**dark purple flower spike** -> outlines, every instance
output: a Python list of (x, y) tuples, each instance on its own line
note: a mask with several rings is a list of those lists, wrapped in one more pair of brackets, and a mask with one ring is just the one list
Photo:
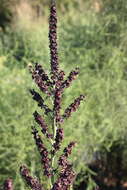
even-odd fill
[(41, 158), (41, 162), (43, 166), (44, 170), (44, 175), (48, 176), (46, 177), (51, 177), (52, 173), (52, 170), (50, 164), (51, 161), (49, 157), (49, 153), (47, 149), (44, 145), (43, 141), (41, 139), (40, 135), (39, 135), (37, 130), (35, 128), (31, 129), (34, 131), (32, 132), (37, 146), (39, 153), (40, 151)]
[(38, 104), (39, 107), (44, 109), (45, 113), (45, 114), (49, 114), (48, 113), (53, 111), (44, 103), (44, 99), (40, 96), (40, 94), (33, 89), (29, 91), (31, 92), (30, 93), (32, 94), (33, 98)]
[(79, 68), (75, 68), (75, 70), (71, 71), (69, 75), (65, 81), (61, 84), (61, 89), (68, 88), (71, 84), (72, 81), (75, 80), (79, 73)]
[(41, 66), (42, 65), (40, 65), (36, 63), (35, 65), (35, 69), (32, 70), (31, 68), (32, 78), (35, 82), (41, 91), (45, 93), (49, 96), (51, 95), (51, 93), (50, 88), (49, 88), (52, 84), (49, 79), (47, 75), (45, 73)]
[(41, 115), (36, 111), (33, 113), (35, 121), (41, 126), (41, 130), (44, 135), (46, 135), (47, 138), (52, 138), (53, 135), (51, 134), (49, 134), (48, 129), (48, 127)]
[(60, 148), (60, 146), (64, 137), (64, 133), (63, 128), (58, 128), (56, 132), (56, 134), (55, 141), (53, 145), (54, 149), (52, 153), (55, 154), (57, 150), (58, 151)]
[(68, 190), (68, 189), (71, 185), (73, 182), (75, 178), (75, 173), (72, 169), (72, 165), (69, 165), (69, 163), (65, 169), (61, 171), (60, 176), (56, 182), (54, 184), (51, 190)]
[[(47, 117), (50, 117), (50, 122), (51, 120), (50, 126), (47, 125), (43, 116), (36, 111), (33, 113), (34, 119), (40, 127), (43, 134), (43, 138), (47, 138), (48, 142), (50, 142), (51, 148), (47, 149), (38, 131), (35, 127), (32, 127), (32, 133), (37, 147), (41, 157), (41, 162), (43, 166), (43, 172), (49, 181), (50, 189), (47, 190), (68, 190), (72, 184), (75, 178), (75, 172), (73, 171), (72, 164), (69, 163), (68, 158), (71, 153), (74, 146), (76, 142), (72, 142), (64, 149), (63, 153), (58, 160), (58, 162), (55, 161), (58, 159), (55, 159), (58, 151), (61, 149), (61, 145), (64, 138), (64, 130), (61, 126), (64, 120), (70, 117), (72, 113), (77, 110), (81, 102), (85, 99), (85, 95), (81, 95), (75, 99), (73, 103), (68, 106), (65, 110), (64, 114), (61, 116), (61, 108), (62, 96), (65, 88), (68, 88), (72, 83), (72, 81), (76, 79), (79, 73), (79, 68), (75, 68), (74, 70), (70, 72), (69, 76), (65, 79), (65, 75), (64, 71), (60, 70), (59, 65), (57, 43), (57, 24), (56, 5), (55, 0), (51, 0), (50, 16), (49, 21), (49, 44), (51, 59), (50, 58), (51, 67), (50, 78), (46, 73), (40, 64), (36, 63), (34, 64), (34, 68), (30, 65), (30, 71), (33, 79), (39, 88), (41, 92), (45, 93), (48, 99), (50, 96), (49, 105), (52, 103), (52, 106), (48, 107), (45, 102), (45, 100), (41, 97), (40, 93), (36, 92), (34, 89), (30, 90), (32, 97), (38, 104), (39, 108), (44, 109), (44, 112)], [(37, 179), (30, 176), (28, 169), (23, 165), (20, 169), (21, 175), (32, 190), (44, 190), (41, 185)], [(50, 135), (49, 130), (51, 133)]]
[(52, 0), (51, 3), (50, 13), (49, 22), (49, 38), (50, 46), (49, 44), (51, 59), (50, 58), (51, 66), (51, 73), (52, 77), (51, 77), (54, 82), (56, 81), (58, 77), (59, 67), (58, 59), (57, 40), (57, 19), (56, 8), (55, 1)]
[(44, 190), (44, 189), (37, 178), (32, 178), (34, 177), (30, 176), (30, 173), (26, 166), (25, 167), (24, 165), (20, 167), (20, 171), (21, 175), (24, 179), (28, 186), (33, 190)]
[(75, 145), (75, 142), (71, 142), (64, 150), (63, 156), (62, 154), (60, 157), (58, 163), (61, 168), (61, 171), (59, 177), (55, 183), (54, 184), (52, 190), (67, 190), (73, 182), (75, 178), (76, 175), (72, 168), (72, 163), (71, 165), (67, 159), (70, 154), (71, 154), (72, 150), (72, 149)]
[(78, 108), (80, 106), (81, 100), (82, 102), (85, 98), (85, 96), (84, 95), (80, 95), (79, 97), (75, 99), (73, 103), (69, 105), (68, 109), (67, 107), (63, 115), (63, 118), (67, 118), (66, 119), (70, 117), (73, 111), (74, 113)]

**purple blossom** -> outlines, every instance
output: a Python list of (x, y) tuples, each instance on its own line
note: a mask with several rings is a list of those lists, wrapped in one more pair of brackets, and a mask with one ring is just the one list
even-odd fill
[(68, 164), (68, 163), (67, 159), (70, 154), (71, 154), (72, 150), (76, 143), (74, 142), (70, 142), (68, 146), (65, 148), (63, 152), (64, 152), (60, 157), (58, 161), (58, 163), (62, 168), (66, 168)]
[(52, 189), (53, 190), (67, 190), (69, 187), (73, 182), (75, 178), (75, 174), (76, 175), (72, 168), (72, 163), (71, 165), (67, 159), (69, 155), (70, 155), (75, 144), (75, 142), (71, 142), (64, 150), (63, 156), (62, 154), (60, 157), (58, 163), (61, 168), (60, 176), (59, 177), (55, 183)]
[(67, 107), (63, 115), (63, 118), (69, 118), (71, 116), (72, 112), (75, 112), (78, 108), (81, 102), (82, 101), (86, 98), (85, 97), (84, 95), (80, 95), (79, 97), (75, 99), (73, 103), (70, 105), (69, 105), (68, 109)]
[(52, 153), (55, 154), (55, 152), (59, 150), (60, 148), (61, 143), (64, 137), (64, 135), (63, 128), (58, 128), (56, 132), (56, 134), (55, 143), (53, 145), (54, 149)]
[(40, 65), (36, 63), (35, 65), (35, 69), (32, 70), (32, 68), (30, 72), (32, 73), (32, 77), (34, 80), (36, 84), (37, 84), (41, 91), (45, 93), (50, 96), (51, 94), (50, 86), (51, 87), (52, 87), (52, 83), (50, 81), (48, 77), (45, 73), (41, 66), (42, 65)]
[(61, 172), (59, 177), (55, 183), (54, 184), (52, 189), (50, 190), (68, 190), (68, 189), (73, 182), (75, 178), (75, 173), (72, 169), (72, 165), (67, 164), (66, 168), (64, 168)]
[(34, 73), (33, 76), (33, 78), (36, 84), (37, 84), (41, 91), (45, 93), (50, 96), (51, 94), (48, 89), (48, 86), (43, 82), (41, 78), (38, 74)]
[(58, 80), (62, 82), (64, 79), (65, 74), (63, 70), (62, 69), (59, 73), (58, 78)]
[(52, 0), (52, 2), (50, 11), (49, 26), (49, 38), (50, 46), (49, 44), (51, 59), (51, 68), (52, 80), (55, 81), (56, 81), (56, 80), (58, 76), (59, 67), (58, 60), (57, 43), (57, 20), (56, 9), (55, 2), (54, 4)]
[(13, 190), (13, 185), (12, 178), (11, 180), (10, 178), (6, 180), (4, 184), (4, 190)]
[(64, 155), (67, 157), (71, 154), (73, 146), (74, 147), (76, 143), (77, 142), (70, 142), (70, 143), (64, 150)]
[[(59, 65), (57, 46), (57, 20), (55, 0), (51, 0), (51, 5), (49, 23), (49, 45), (51, 58), (50, 62), (51, 66), (51, 80), (47, 75), (41, 65), (35, 62), (34, 68), (30, 66), (30, 70), (33, 79), (39, 88), (43, 92), (47, 94), (45, 95), (51, 96), (53, 103), (53, 111), (45, 104), (44, 100), (39, 93), (34, 90), (30, 90), (33, 99), (37, 102), (39, 107), (44, 109), (46, 115), (51, 117), (53, 123), (52, 128), (52, 133), (54, 134), (49, 134), (48, 127), (43, 117), (36, 111), (33, 113), (35, 121), (40, 125), (42, 133), (48, 138), (50, 138), (51, 146), (49, 152), (43, 142), (40, 135), (38, 134), (38, 130), (33, 127), (32, 129), (32, 133), (34, 137), (35, 142), (41, 157), (41, 162), (43, 166), (44, 173), (49, 179), (50, 177), (51, 184), (50, 184), (52, 188), (49, 190), (67, 190), (73, 182), (75, 178), (75, 173), (72, 168), (72, 164), (69, 163), (68, 158), (71, 153), (74, 146), (76, 142), (72, 142), (64, 149), (63, 153), (58, 160), (57, 164), (58, 168), (56, 170), (55, 159), (56, 152), (60, 149), (64, 136), (63, 128), (61, 128), (61, 124), (64, 120), (66, 118), (70, 117), (72, 112), (75, 112), (78, 108), (81, 102), (85, 98), (82, 94), (76, 99), (74, 101), (65, 111), (63, 115), (60, 114), (61, 109), (62, 95), (65, 88), (69, 87), (73, 80), (75, 80), (79, 72), (79, 68), (76, 68), (72, 71), (70, 73), (66, 80), (64, 79), (65, 75), (64, 71), (60, 70)], [(21, 175), (32, 190), (44, 190), (37, 178), (33, 178), (30, 174), (26, 166), (21, 166), (20, 171)], [(54, 184), (54, 179), (55, 179), (54, 175), (56, 175), (55, 171), (60, 168), (60, 172), (58, 178)], [(51, 112), (52, 116), (47, 113)], [(12, 189), (4, 189), (7, 190), (14, 190)]]
[(48, 114), (49, 112), (53, 112), (52, 111), (48, 106), (44, 104), (44, 100), (43, 99), (38, 92), (36, 92), (33, 88), (32, 90), (30, 90), (31, 95), (32, 94), (34, 100), (38, 102), (38, 106), (44, 109), (45, 110), (45, 114)]
[(63, 154), (64, 155), (61, 155), (58, 161), (58, 165), (62, 167), (62, 168), (66, 168), (66, 167), (68, 164), (67, 156)]
[(49, 134), (48, 131), (48, 127), (41, 115), (40, 115), (36, 110), (33, 114), (36, 122), (41, 126), (41, 130), (43, 134), (45, 134), (47, 138), (52, 138), (52, 134)]
[(35, 72), (37, 72), (41, 78), (42, 80), (46, 82), (47, 86), (52, 86), (52, 82), (50, 80), (48, 76), (45, 72), (40, 64), (36, 63), (35, 66)]
[(51, 169), (49, 155), (49, 153), (45, 147), (43, 141), (42, 141), (40, 136), (38, 135), (38, 131), (34, 128), (33, 127), (32, 133), (34, 136), (35, 141), (41, 156), (41, 161), (43, 165), (44, 171), (44, 175), (48, 176), (46, 177), (51, 177), (52, 174)]
[(54, 108), (53, 108), (55, 120), (57, 124), (61, 122), (62, 122), (62, 118), (60, 114), (61, 105), (61, 101), (62, 97), (63, 89), (60, 88), (61, 85), (64, 77), (64, 72), (62, 71), (61, 70), (58, 76), (59, 77), (55, 84), (54, 97)]
[(36, 178), (32, 178), (34, 177), (30, 176), (30, 173), (26, 166), (24, 166), (24, 165), (20, 167), (20, 172), (22, 176), (26, 182), (29, 187), (33, 190), (44, 190), (44, 189), (41, 184), (40, 184), (38, 179)]
[(79, 68), (75, 68), (75, 70), (71, 71), (67, 79), (68, 80), (65, 80), (61, 85), (62, 90), (63, 89), (69, 87), (72, 81), (76, 79), (76, 78), (79, 73)]
[(56, 88), (55, 95), (54, 103), (54, 107), (53, 111), (54, 109), (54, 114), (56, 122), (57, 123), (61, 122), (62, 118), (60, 115), (61, 104), (62, 92), (61, 90), (57, 89)]

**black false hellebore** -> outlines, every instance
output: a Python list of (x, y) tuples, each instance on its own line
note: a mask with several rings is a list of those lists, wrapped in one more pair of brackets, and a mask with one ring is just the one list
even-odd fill
[[(34, 67), (30, 66), (30, 70), (33, 79), (41, 91), (45, 93), (46, 95), (51, 97), (53, 102), (53, 110), (46, 105), (43, 99), (40, 94), (33, 89), (29, 91), (32, 95), (33, 99), (37, 102), (39, 107), (44, 109), (46, 115), (49, 116), (49, 113), (52, 113), (52, 118), (53, 122), (52, 129), (52, 133), (50, 134), (46, 123), (43, 117), (36, 111), (35, 111), (33, 115), (35, 120), (41, 127), (41, 131), (45, 136), (51, 143), (51, 151), (48, 151), (43, 142), (40, 135), (38, 134), (38, 130), (34, 127), (32, 127), (32, 133), (39, 152), (41, 157), (41, 162), (43, 167), (44, 175), (47, 176), (50, 182), (50, 190), (68, 190), (73, 182), (75, 177), (75, 173), (72, 168), (72, 164), (67, 160), (69, 155), (70, 155), (75, 144), (75, 142), (71, 142), (64, 150), (63, 153), (58, 160), (59, 175), (57, 179), (54, 178), (55, 174), (55, 170), (54, 161), (56, 153), (59, 150), (64, 137), (64, 131), (61, 127), (65, 119), (69, 118), (72, 112), (75, 112), (79, 106), (81, 101), (85, 99), (85, 95), (81, 95), (75, 99), (73, 103), (69, 105), (69, 107), (65, 109), (65, 111), (63, 115), (60, 114), (61, 106), (62, 92), (63, 94), (64, 89), (69, 87), (73, 80), (75, 80), (79, 72), (79, 68), (74, 69), (76, 70), (71, 71), (69, 75), (66, 80), (64, 80), (65, 72), (59, 69), (59, 64), (57, 48), (57, 24), (56, 5), (55, 0), (51, 0), (51, 5), (49, 23), (49, 38), (50, 46), (49, 44), (51, 59), (50, 61), (51, 65), (51, 80), (47, 75), (40, 64), (36, 63)], [(20, 167), (20, 171), (21, 175), (24, 179), (29, 187), (33, 190), (44, 190), (44, 189), (37, 178), (31, 176), (29, 171), (27, 167), (23, 165)], [(4, 190), (13, 190), (12, 181), (11, 179), (7, 179), (5, 183)]]

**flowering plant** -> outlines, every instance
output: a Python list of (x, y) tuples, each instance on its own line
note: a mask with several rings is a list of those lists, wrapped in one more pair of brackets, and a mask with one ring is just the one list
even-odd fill
[[(41, 161), (43, 168), (44, 175), (47, 176), (49, 182), (50, 190), (68, 190), (72, 184), (74, 180), (75, 176), (75, 172), (73, 171), (72, 164), (67, 160), (72, 151), (72, 149), (75, 145), (75, 142), (70, 142), (68, 146), (64, 148), (63, 153), (57, 160), (56, 155), (59, 150), (60, 150), (62, 142), (64, 138), (64, 130), (62, 127), (64, 121), (70, 117), (72, 113), (76, 111), (79, 106), (81, 101), (85, 99), (85, 95), (81, 95), (75, 99), (73, 103), (68, 106), (65, 110), (63, 116), (61, 113), (61, 106), (62, 96), (64, 89), (69, 87), (71, 85), (72, 81), (76, 79), (76, 78), (79, 73), (79, 68), (76, 68), (72, 71), (70, 73), (65, 81), (65, 75), (64, 71), (60, 70), (59, 65), (58, 55), (57, 48), (57, 24), (56, 5), (55, 0), (51, 0), (51, 5), (49, 23), (49, 40), (50, 46), (49, 44), (51, 58), (50, 62), (51, 66), (50, 78), (45, 72), (43, 68), (40, 64), (36, 63), (35, 62), (34, 66), (30, 66), (30, 73), (32, 74), (32, 78), (36, 84), (39, 88), (41, 92), (45, 93), (50, 100), (51, 100), (53, 105), (50, 109), (46, 104), (44, 100), (38, 92), (33, 89), (30, 90), (33, 99), (37, 102), (39, 107), (44, 110), (45, 115), (51, 119), (52, 123), (51, 129), (49, 128), (44, 118), (36, 110), (33, 114), (34, 118), (36, 122), (40, 127), (43, 135), (47, 139), (51, 146), (50, 150), (47, 149), (42, 138), (39, 134), (37, 127), (32, 126), (32, 133), (39, 152), (40, 153)], [(29, 187), (33, 190), (44, 190), (44, 188), (36, 177), (32, 177), (28, 169), (24, 164), (20, 168), (21, 175), (24, 179)], [(5, 181), (5, 190), (13, 190), (11, 178)]]

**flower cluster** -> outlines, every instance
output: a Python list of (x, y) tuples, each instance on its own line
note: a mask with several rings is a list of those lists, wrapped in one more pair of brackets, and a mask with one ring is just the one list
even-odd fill
[(35, 73), (39, 73), (37, 74), (41, 77), (42, 81), (44, 81), (45, 82), (47, 86), (52, 86), (52, 82), (50, 80), (48, 76), (45, 72), (41, 65), (37, 63), (35, 65)]
[[(63, 121), (63, 117), (64, 119), (67, 115), (68, 114), (69, 116), (68, 117), (72, 114), (71, 113), (74, 109), (74, 108), (78, 108), (78, 107), (80, 104), (81, 99), (82, 101), (83, 95), (82, 95), (71, 105), (65, 110), (65, 113), (62, 118), (61, 114), (60, 116), (61, 102), (62, 95), (64, 88), (65, 88), (69, 87), (72, 81), (76, 79), (76, 77), (79, 73), (79, 68), (74, 69), (76, 70), (71, 71), (68, 77), (65, 81), (63, 81), (64, 77), (64, 72), (62, 71), (60, 72), (60, 76), (56, 82), (55, 95), (54, 106), (54, 110), (56, 123), (62, 123)], [(70, 111), (70, 115), (69, 115), (69, 111)], [(79, 104), (78, 106), (76, 105)]]
[(44, 190), (42, 186), (37, 178), (33, 178), (32, 175), (31, 177), (29, 171), (26, 166), (25, 167), (24, 165), (20, 167), (20, 171), (21, 175), (24, 179), (28, 185), (29, 186), (30, 186), (32, 190)]
[[(33, 114), (35, 122), (41, 126), (41, 132), (45, 135), (44, 138), (47, 138), (48, 142), (50, 142), (50, 146), (49, 151), (43, 142), (41, 137), (38, 132), (38, 130), (34, 127), (32, 127), (32, 133), (37, 147), (41, 157), (41, 162), (43, 166), (44, 175), (48, 178), (49, 182), (50, 190), (68, 190), (70, 186), (73, 182), (75, 177), (75, 172), (73, 171), (72, 164), (70, 164), (68, 160), (68, 156), (70, 155), (75, 144), (75, 142), (71, 142), (64, 150), (63, 153), (56, 163), (55, 157), (58, 150), (60, 150), (61, 146), (64, 136), (64, 131), (61, 125), (63, 123), (64, 119), (70, 117), (72, 112), (75, 112), (79, 106), (81, 101), (85, 98), (82, 94), (76, 99), (74, 101), (65, 111), (63, 115), (60, 114), (61, 108), (62, 96), (65, 88), (67, 88), (71, 85), (72, 81), (76, 79), (76, 78), (79, 73), (79, 68), (76, 68), (72, 71), (70, 73), (66, 80), (64, 78), (65, 74), (64, 71), (60, 70), (59, 65), (58, 55), (57, 48), (57, 20), (55, 0), (51, 0), (51, 5), (49, 23), (49, 43), (51, 59), (50, 61), (51, 65), (50, 79), (40, 64), (36, 63), (35, 62), (34, 66), (29, 66), (31, 74), (32, 74), (32, 78), (35, 82), (41, 91), (48, 95), (46, 98), (50, 98), (49, 103), (53, 102), (51, 109), (46, 105), (44, 100), (39, 93), (34, 90), (35, 89), (30, 90), (33, 99), (37, 102), (39, 107), (43, 109), (46, 117), (50, 117), (51, 127), (50, 129), (43, 118), (36, 110)], [(26, 166), (20, 166), (20, 171), (21, 175), (32, 190), (44, 190), (44, 189), (37, 178), (31, 176), (29, 171)], [(12, 184), (11, 180), (7, 180), (5, 187), (5, 190), (13, 190)], [(51, 131), (51, 134), (48, 132)]]
[(75, 142), (71, 142), (64, 150), (64, 154), (61, 156), (60, 157), (58, 163), (61, 168), (62, 168), (60, 174), (59, 178), (58, 179), (55, 183), (52, 189), (53, 190), (67, 190), (69, 187), (73, 182), (75, 177), (75, 173), (72, 168), (72, 164), (69, 163), (67, 159), (69, 155), (70, 155), (75, 144)]
[[(65, 79), (64, 78), (65, 74), (63, 70), (62, 69), (59, 73), (58, 77), (58, 81), (61, 82)], [(61, 86), (61, 83), (60, 84)]]
[(77, 75), (79, 74), (79, 68), (75, 68), (75, 70), (71, 71), (67, 79), (62, 83), (61, 88), (61, 89), (68, 88), (73, 80), (75, 80)]
[(70, 142), (68, 146), (64, 149), (64, 155), (67, 157), (71, 154), (73, 146), (74, 147), (76, 143), (77, 142)]
[(64, 135), (63, 128), (58, 128), (56, 132), (56, 134), (55, 143), (53, 145), (54, 149), (52, 153), (55, 154), (55, 152), (59, 150), (60, 148), (61, 143), (64, 137)]
[(53, 111), (54, 109), (54, 114), (56, 123), (58, 123), (62, 121), (62, 117), (60, 115), (61, 104), (62, 92), (60, 89), (56, 89), (55, 94), (54, 104), (54, 108)]
[(73, 142), (70, 142), (72, 143), (68, 143), (70, 144), (65, 148), (63, 152), (64, 152), (60, 157), (58, 162), (61, 167), (62, 165), (62, 168), (67, 168), (65, 167), (69, 164), (68, 163), (67, 159), (70, 154), (71, 154), (72, 150), (72, 149), (75, 145), (77, 143)]
[(12, 179), (7, 179), (4, 184), (4, 190), (13, 190), (13, 184)]
[(50, 12), (49, 25), (49, 39), (50, 45), (49, 45), (51, 57), (51, 68), (52, 80), (55, 81), (56, 81), (56, 80), (58, 77), (59, 66), (58, 63), (58, 59), (57, 44), (57, 22), (56, 7), (54, 2), (52, 0)]
[(69, 118), (70, 117), (72, 112), (75, 112), (78, 108), (81, 102), (82, 101), (86, 98), (85, 97), (84, 95), (80, 95), (79, 97), (75, 99), (73, 103), (70, 105), (69, 105), (68, 109), (67, 107), (63, 115), (63, 118)]
[(43, 99), (38, 92), (37, 92), (33, 89), (31, 90), (30, 91), (31, 95), (32, 93), (33, 98), (37, 103), (38, 101), (38, 106), (44, 109), (45, 111), (46, 116), (49, 112), (53, 112), (52, 111), (48, 106), (44, 104), (44, 100)]
[(50, 190), (68, 190), (68, 189), (73, 182), (75, 178), (75, 173), (72, 169), (72, 165), (67, 165), (67, 167), (63, 170), (62, 171), (59, 178), (58, 179), (53, 186), (54, 187)]
[(47, 75), (42, 68), (41, 65), (40, 65), (36, 63), (35, 65), (35, 69), (31, 70), (33, 69), (31, 67), (30, 70), (32, 74), (32, 78), (33, 78), (35, 82), (38, 86), (42, 92), (44, 92), (49, 96), (51, 95), (50, 88), (51, 85), (52, 87), (52, 84), (49, 79)]
[(41, 115), (40, 115), (36, 110), (33, 114), (36, 122), (41, 126), (41, 130), (43, 134), (45, 134), (47, 138), (52, 138), (52, 134), (49, 134), (48, 131), (48, 127)]
[(48, 176), (46, 177), (51, 177), (52, 173), (50, 163), (49, 154), (47, 150), (44, 145), (43, 140), (42, 142), (40, 135), (39, 137), (38, 132), (34, 127), (32, 132), (34, 136), (35, 141), (41, 156), (41, 161), (43, 165), (44, 171), (44, 175)]

